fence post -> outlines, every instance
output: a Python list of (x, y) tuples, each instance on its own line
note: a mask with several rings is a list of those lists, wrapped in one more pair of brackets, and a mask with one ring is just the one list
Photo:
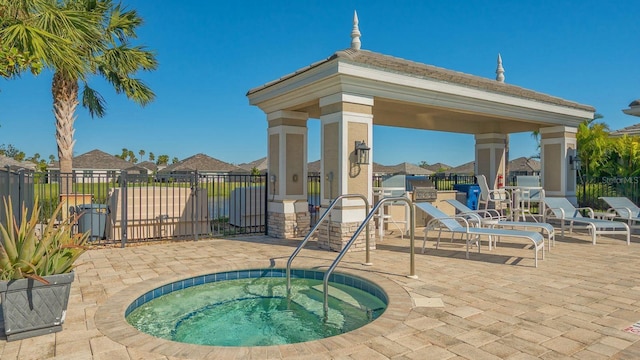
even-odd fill
[[(17, 175), (17, 187), (18, 211), (18, 219), (22, 219), (24, 214), (22, 214), (23, 205), (24, 197), (23, 191), (24, 191), (23, 183), (24, 181), (24, 168), (23, 170), (22, 168), (18, 170)], [(26, 202), (24, 205), (26, 206)]]
[(265, 172), (263, 181), (264, 181), (265, 186), (264, 197), (264, 221), (265, 235), (269, 235), (268, 228), (268, 199), (269, 191), (268, 193), (269, 187), (269, 173)]
[(120, 174), (121, 199), (121, 246), (123, 249), (126, 245), (127, 239), (127, 216), (128, 218), (127, 209), (128, 205), (127, 182), (127, 173), (124, 169)]
[(7, 177), (6, 186), (6, 196), (9, 197), (11, 193), (11, 169), (9, 165), (5, 165)]
[(192, 192), (191, 196), (194, 197), (193, 206), (195, 207), (192, 211), (192, 232), (195, 236), (193, 241), (198, 241), (199, 226), (196, 225), (199, 220), (198, 213), (199, 206), (198, 201), (198, 179), (199, 175), (197, 170), (193, 173), (192, 182)]

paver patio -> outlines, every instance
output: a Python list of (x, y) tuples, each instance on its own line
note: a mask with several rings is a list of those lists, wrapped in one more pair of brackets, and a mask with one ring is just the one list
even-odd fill
[[(247, 348), (230, 348), (187, 345), (156, 339), (140, 333), (124, 323), (121, 309), (127, 305), (126, 300), (149, 286), (199, 274), (235, 269), (275, 266), (282, 268), (299, 240), (284, 240), (261, 236), (161, 243), (115, 248), (92, 249), (82, 256), (73, 285), (67, 318), (62, 332), (14, 342), (0, 341), (0, 359), (230, 359), (234, 358), (253, 359), (453, 359), (625, 359), (640, 358), (640, 336), (623, 330), (640, 320), (640, 272), (635, 270), (640, 261), (640, 240), (636, 234), (628, 247), (621, 238), (601, 237), (594, 247), (587, 236), (573, 234), (557, 241), (556, 245), (534, 269), (532, 253), (523, 241), (503, 239), (496, 250), (488, 251), (484, 242), (481, 255), (474, 251), (466, 261), (463, 242), (442, 242), (439, 251), (429, 242), (426, 254), (419, 254), (422, 231), (416, 232), (416, 280), (406, 277), (409, 271), (409, 240), (387, 235), (372, 254), (373, 267), (363, 266), (364, 252), (348, 253), (337, 271), (365, 274), (389, 291), (392, 305), (381, 318), (359, 330), (332, 338), (293, 345)], [(313, 240), (294, 262), (295, 267), (326, 267), (338, 253), (317, 249)]]

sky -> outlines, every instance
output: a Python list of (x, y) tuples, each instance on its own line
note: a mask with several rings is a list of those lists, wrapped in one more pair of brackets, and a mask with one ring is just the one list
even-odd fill
[[(507, 83), (594, 107), (612, 131), (640, 122), (639, 118), (622, 113), (632, 100), (640, 99), (640, 21), (637, 1), (563, 0), (463, 1), (354, 0), (282, 1), (122, 0), (124, 5), (137, 11), (144, 21), (133, 44), (142, 45), (156, 52), (159, 65), (157, 71), (137, 73), (157, 94), (154, 102), (143, 108), (115, 92), (101, 78), (89, 78), (89, 84), (101, 92), (107, 103), (107, 116), (93, 119), (84, 108), (77, 111), (74, 156), (97, 148), (115, 155), (127, 148), (138, 155), (138, 150), (183, 159), (200, 152), (232, 164), (246, 163), (267, 156), (267, 116), (258, 108), (248, 104), (247, 91), (326, 58), (337, 51), (350, 47), (353, 12), (357, 10), (363, 49), (495, 80), (496, 58), (501, 53)], [(30, 156), (37, 152), (44, 158), (57, 154), (51, 92), (51, 73), (46, 71), (36, 77), (26, 74), (13, 80), (0, 80), (0, 144), (11, 144)], [(474, 137), (470, 135), (373, 126), (373, 160), (386, 166), (406, 162), (444, 163), (455, 166), (474, 160)], [(535, 155), (538, 151), (530, 132), (511, 135), (510, 159)], [(309, 119), (308, 161), (320, 159), (320, 125), (318, 119)]]

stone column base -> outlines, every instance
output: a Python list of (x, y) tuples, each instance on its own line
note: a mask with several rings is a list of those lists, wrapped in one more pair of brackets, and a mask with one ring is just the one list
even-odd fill
[[(348, 223), (332, 222), (325, 221), (318, 229), (317, 234), (317, 241), (320, 248), (338, 252), (342, 250), (349, 241), (361, 224), (361, 222), (352, 222)], [(366, 251), (366, 231), (363, 230), (351, 247), (348, 251)], [(376, 248), (375, 237), (375, 227), (373, 222), (368, 223), (370, 235), (370, 250), (375, 249)]]
[(272, 212), (268, 212), (268, 222), (267, 227), (269, 236), (277, 238), (290, 238), (303, 237), (307, 235), (310, 229), (310, 216), (308, 212), (290, 213)]

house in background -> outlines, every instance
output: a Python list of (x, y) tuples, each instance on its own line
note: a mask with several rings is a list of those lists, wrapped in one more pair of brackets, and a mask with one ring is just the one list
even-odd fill
[(469, 162), (447, 170), (446, 173), (450, 174), (461, 175), (475, 175), (475, 161), (470, 161), (472, 162)]
[[(99, 178), (112, 177), (114, 178), (119, 175), (120, 171), (130, 168), (134, 165), (132, 163), (97, 149), (95, 149), (77, 156), (73, 158), (73, 171), (75, 181), (79, 181), (90, 180)], [(55, 161), (47, 167), (50, 175), (53, 179), (57, 179), (60, 173), (59, 162)], [(131, 173), (137, 173), (132, 171)]]
[(145, 162), (141, 162), (134, 165), (142, 174), (143, 170), (145, 174), (154, 174), (159, 170), (159, 166), (154, 163), (155, 162), (149, 161), (143, 161)]
[(172, 164), (157, 172), (157, 178), (160, 180), (166, 180), (171, 178), (171, 175), (183, 175), (190, 174), (196, 171), (201, 175), (224, 175), (232, 173), (243, 174), (248, 174), (248, 171), (237, 166), (227, 163), (204, 154), (200, 153), (187, 158), (176, 163)]
[(609, 134), (610, 137), (621, 137), (625, 135), (630, 136), (635, 136), (640, 135), (640, 124), (633, 124), (635, 125), (628, 126), (624, 128), (615, 131), (611, 131)]
[(623, 109), (622, 111), (626, 114), (634, 116), (639, 116), (640, 118), (640, 99), (631, 102), (628, 109)]
[[(608, 133), (612, 137), (621, 137), (625, 135), (630, 136), (635, 136), (640, 135), (640, 124), (636, 124)], [(624, 109), (622, 110), (625, 114), (640, 117), (640, 98), (630, 103), (628, 109)]]
[(447, 173), (452, 167), (449, 165), (442, 163), (439, 162), (434, 164), (428, 165), (425, 168), (435, 173)]
[(0, 154), (0, 168), (4, 169), (8, 168), (12, 171), (18, 171), (22, 169), (31, 171), (35, 171), (37, 165), (29, 161), (18, 161), (12, 158)]
[(508, 167), (509, 172), (509, 176), (528, 175), (540, 175), (541, 167), (540, 161), (532, 158), (521, 157), (510, 161)]
[[(435, 172), (410, 163), (405, 162), (395, 165), (384, 165), (374, 162), (373, 163), (373, 176), (400, 175), (398, 174), (407, 175), (415, 175), (420, 176), (431, 175)], [(316, 161), (308, 163), (307, 167), (308, 175), (311, 176), (319, 176), (320, 172), (320, 160), (316, 160)]]
[(387, 175), (409, 175), (422, 176), (431, 175), (435, 173), (432, 171), (407, 162), (404, 162), (399, 164), (395, 165), (388, 166), (375, 163), (373, 165), (373, 171), (374, 175), (382, 176)]
[(268, 165), (267, 161), (267, 157), (264, 157), (257, 160), (247, 163), (243, 163), (238, 165), (238, 167), (242, 168), (250, 172), (255, 168), (256, 169), (262, 174), (266, 173)]

